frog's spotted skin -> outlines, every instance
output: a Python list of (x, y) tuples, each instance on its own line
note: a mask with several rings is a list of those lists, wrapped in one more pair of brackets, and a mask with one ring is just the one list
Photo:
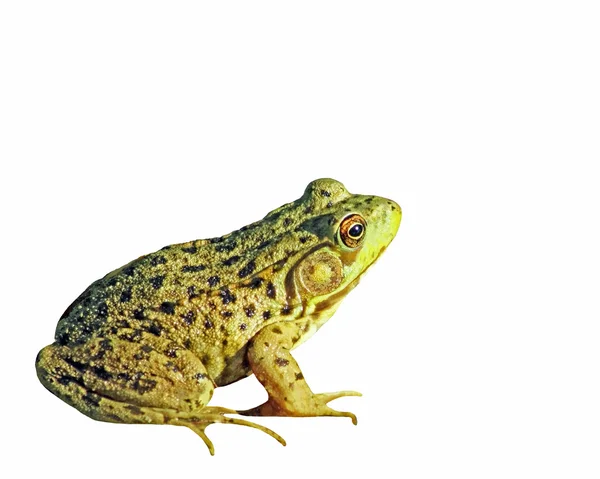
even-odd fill
[[(352, 195), (336, 180), (323, 179), (310, 182), (302, 198), (276, 209), (261, 220), (222, 237), (169, 246), (133, 261), (92, 284), (65, 312), (58, 323), (54, 343), (40, 351), (36, 363), (39, 379), (51, 392), (94, 419), (113, 422), (186, 425), (200, 435), (214, 452), (203, 430), (214, 422), (243, 424), (264, 430), (283, 443), (283, 439), (268, 429), (245, 420), (224, 416), (237, 411), (208, 406), (214, 387), (223, 386), (254, 373), (270, 395), (266, 404), (237, 414), (302, 416), (339, 415), (355, 418), (352, 414), (330, 409), (326, 403), (340, 396), (358, 394), (350, 391), (328, 394), (312, 393), (290, 351), (309, 337), (333, 314), (342, 298), (355, 286), (363, 273), (379, 256), (396, 234), (401, 218), (401, 208), (393, 201), (374, 196)], [(362, 232), (359, 239), (349, 238), (348, 233)]]

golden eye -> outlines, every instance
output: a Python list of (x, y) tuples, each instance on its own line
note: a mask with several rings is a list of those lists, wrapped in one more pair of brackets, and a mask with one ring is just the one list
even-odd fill
[(364, 238), (364, 236), (366, 229), (366, 221), (359, 214), (351, 214), (342, 220), (339, 229), (339, 235), (344, 245), (350, 248), (355, 248), (359, 246)]

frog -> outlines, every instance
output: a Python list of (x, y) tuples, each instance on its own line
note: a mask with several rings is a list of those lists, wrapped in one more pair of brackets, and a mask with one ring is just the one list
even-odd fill
[[(308, 339), (334, 314), (341, 302), (386, 249), (399, 229), (403, 211), (396, 202), (382, 197), (349, 193), (342, 183), (327, 177), (310, 182), (301, 197), (272, 211), (261, 220), (220, 237), (170, 245), (128, 263), (91, 284), (63, 313), (56, 327), (54, 342), (40, 350), (35, 361), (38, 378), (50, 392), (92, 419), (113, 423), (177, 425), (189, 428), (202, 438), (212, 456), (215, 448), (205, 431), (212, 424), (235, 424), (260, 429), (285, 446), (285, 440), (274, 431), (244, 417), (271, 416), (304, 417), (349, 417), (355, 425), (358, 420), (353, 413), (334, 409), (328, 404), (336, 398), (361, 395), (353, 390), (314, 394), (291, 352)], [(216, 388), (226, 386), (253, 374), (269, 394), (265, 403), (243, 411), (208, 404)]]

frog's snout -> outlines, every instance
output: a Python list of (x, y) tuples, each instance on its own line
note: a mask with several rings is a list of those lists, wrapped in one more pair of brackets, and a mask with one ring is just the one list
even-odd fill
[(402, 217), (402, 211), (400, 206), (392, 200), (384, 199), (380, 207), (380, 213), (384, 227), (389, 235), (389, 242), (394, 238), (399, 228)]

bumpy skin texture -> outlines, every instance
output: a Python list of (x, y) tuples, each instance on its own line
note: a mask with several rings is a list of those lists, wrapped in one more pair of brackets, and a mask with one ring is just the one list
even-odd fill
[[(222, 237), (168, 246), (125, 265), (89, 286), (62, 315), (56, 328), (55, 342), (41, 350), (35, 362), (40, 382), (55, 395), (93, 419), (111, 422), (185, 425), (200, 435), (213, 453), (213, 446), (203, 430), (212, 423), (235, 423), (262, 429), (285, 445), (283, 438), (262, 426), (225, 414), (295, 416), (348, 416), (356, 423), (353, 413), (336, 411), (326, 404), (337, 397), (360, 394), (350, 391), (316, 394), (311, 391), (290, 351), (307, 339), (334, 313), (340, 302), (393, 239), (401, 221), (401, 207), (386, 198), (349, 194), (342, 184), (329, 178), (311, 182), (300, 199), (274, 210), (263, 219)], [(215, 387), (226, 385), (254, 373), (270, 395), (266, 403), (246, 411), (236, 411), (207, 405)]]

